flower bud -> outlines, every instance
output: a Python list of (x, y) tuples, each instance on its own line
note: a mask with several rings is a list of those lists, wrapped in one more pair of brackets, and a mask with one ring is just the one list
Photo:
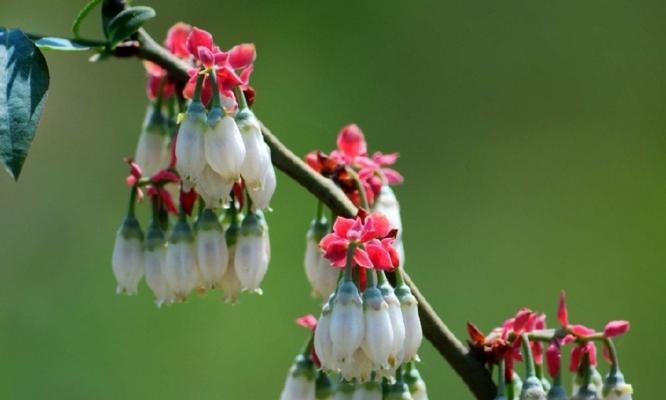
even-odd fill
[(144, 176), (151, 176), (160, 170), (168, 167), (169, 157), (168, 145), (169, 139), (166, 121), (160, 110), (153, 105), (148, 108), (135, 154), (134, 161), (140, 166)]
[(389, 282), (385, 280), (379, 287), (383, 297), (388, 306), (388, 311), (391, 322), (391, 326), (393, 334), (392, 354), (396, 357), (396, 366), (402, 363), (404, 358), (405, 328), (400, 302)]
[(335, 359), (333, 358), (332, 347), (333, 346), (330, 332), (330, 328), (332, 308), (332, 297), (323, 307), (315, 329), (314, 338), (314, 345), (315, 351), (320, 361), (323, 371), (333, 371), (337, 369)]
[(633, 390), (632, 385), (626, 383), (623, 374), (618, 370), (612, 370), (606, 378), (602, 390), (603, 400), (631, 400), (632, 398)]
[(197, 184), (197, 190), (203, 199), (207, 207), (212, 208), (221, 207), (226, 203), (229, 197), (229, 194), (233, 186), (233, 181), (228, 181), (216, 172), (208, 165), (204, 169)]
[(426, 385), (413, 362), (408, 364), (407, 364), (404, 375), (404, 380), (408, 387), (409, 391), (412, 396), (413, 400), (428, 400)]
[(229, 225), (226, 230), (225, 235), (228, 251), (228, 265), (224, 274), (219, 283), (219, 287), (224, 291), (224, 302), (233, 304), (237, 302), (242, 288), (241, 283), (237, 276), (234, 263), (236, 247), (240, 228), (235, 209), (230, 209), (225, 216), (225, 221), (229, 216)]
[(338, 269), (332, 267), (329, 261), (325, 259), (319, 245), (320, 240), (328, 233), (330, 229), (328, 221), (324, 218), (313, 220), (306, 236), (306, 249), (304, 263), (306, 276), (312, 288), (313, 297), (320, 297), (326, 299), (335, 291), (340, 273)]
[[(589, 372), (590, 376), (589, 381), (589, 389), (595, 393), (596, 393), (597, 397), (601, 398), (602, 391), (603, 385), (603, 379), (601, 375), (595, 367), (591, 366)], [(585, 380), (583, 376), (579, 373), (573, 376), (572, 394), (575, 395), (578, 393)]]
[(355, 400), (382, 400), (383, 396), (380, 382), (370, 381), (362, 384), (357, 384), (352, 399)]
[(535, 376), (529, 376), (525, 381), (522, 386), (519, 399), (522, 400), (546, 400), (546, 393), (544, 390), (540, 379)]
[(412, 361), (417, 357), (417, 353), (422, 341), (423, 336), (420, 319), (418, 313), (418, 302), (411, 292), (410, 288), (407, 285), (403, 284), (396, 288), (395, 293), (399, 300), (401, 305), (401, 309), (405, 328), (404, 361)]
[(381, 292), (377, 287), (367, 287), (363, 294), (363, 308), (365, 323), (365, 334), (363, 344), (363, 348), (373, 364), (374, 369), (389, 369), (395, 366), (397, 355), (393, 353), (394, 347), (394, 337), (387, 303), (383, 299)]
[(263, 187), (267, 169), (271, 167), (270, 151), (264, 142), (259, 122), (254, 115), (249, 109), (245, 109), (237, 114), (237, 119), (242, 138), (246, 151), (245, 157), (240, 171), (249, 191), (257, 190)]
[(340, 380), (336, 387), (334, 395), (333, 400), (353, 400), (354, 393), (356, 384), (352, 382), (349, 382), (344, 380)]
[(228, 116), (221, 117), (221, 110), (217, 108), (212, 111), (208, 121), (210, 129), (205, 136), (205, 158), (211, 168), (229, 182), (234, 182), (239, 178), (241, 170), (241, 166), (246, 156), (246, 150), (240, 132), (236, 123), (232, 117)]
[(158, 307), (165, 303), (171, 303), (174, 299), (174, 294), (168, 284), (165, 273), (165, 262), (167, 250), (165, 236), (158, 222), (154, 222), (149, 228), (146, 235), (144, 257), (146, 282), (154, 294), (156, 303)]
[(269, 209), (270, 203), (276, 188), (276, 174), (272, 165), (269, 165), (262, 180), (263, 180), (263, 186), (254, 190), (249, 190), (248, 192), (252, 201), (252, 210), (260, 210)]
[(138, 221), (133, 215), (128, 215), (125, 219), (117, 232), (112, 255), (112, 269), (118, 284), (116, 291), (118, 294), (125, 293), (129, 295), (137, 294), (138, 284), (143, 274), (144, 267), (143, 252), (143, 234)]
[(332, 355), (335, 361), (340, 365), (353, 362), (353, 354), (361, 345), (363, 341), (365, 331), (362, 301), (357, 288), (353, 282), (349, 281), (342, 281), (339, 286), (335, 297), (333, 301), (333, 307), (331, 315), (330, 332), (333, 345), (332, 348)]
[(214, 288), (222, 278), (227, 268), (229, 255), (225, 236), (217, 216), (213, 210), (207, 208), (202, 211), (201, 217), (198, 220), (196, 241), (197, 249), (197, 257), (199, 270), (203, 283), (206, 288)]
[(267, 271), (270, 257), (270, 246), (267, 227), (260, 214), (251, 212), (243, 218), (235, 251), (234, 265), (239, 279), (244, 290), (261, 294), (260, 285)]
[(402, 380), (403, 379), (399, 379), (392, 385), (391, 385), (387, 395), (384, 399), (391, 400), (413, 400), (407, 386)]
[(331, 400), (333, 393), (333, 389), (331, 381), (329, 377), (322, 370), (317, 371), (317, 376), (315, 385), (316, 389), (315, 395), (315, 399), (320, 400)]
[(206, 160), (204, 150), (204, 136), (208, 129), (206, 122), (206, 111), (202, 104), (198, 102), (193, 102), (190, 105), (180, 126), (176, 141), (176, 168), (184, 182), (189, 185), (194, 182), (198, 181), (203, 171), (206, 164)]
[(199, 275), (197, 267), (196, 253), (194, 246), (194, 237), (190, 227), (185, 219), (181, 219), (176, 223), (170, 236), (167, 251), (165, 265), (165, 274), (169, 285), (173, 290), (177, 299), (183, 301), (196, 286), (199, 280)]
[(315, 400), (315, 376), (316, 372), (313, 363), (309, 358), (299, 355), (290, 369), (288, 375), (286, 382), (280, 397), (280, 400)]
[(602, 399), (598, 395), (595, 387), (591, 384), (581, 386), (571, 399), (572, 400), (598, 400)]

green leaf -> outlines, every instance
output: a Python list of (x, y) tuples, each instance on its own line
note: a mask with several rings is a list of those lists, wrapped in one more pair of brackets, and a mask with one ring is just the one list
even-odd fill
[(134, 33), (148, 20), (155, 17), (156, 13), (152, 8), (144, 6), (137, 6), (133, 7), (129, 7), (118, 14), (109, 22), (107, 36), (112, 48)]
[(87, 16), (97, 5), (101, 3), (102, 0), (90, 0), (79, 12), (73, 23), (71, 28), (73, 33), (76, 38), (78, 38), (81, 36), (79, 34), (80, 26), (83, 21)]
[(42, 49), (64, 51), (85, 51), (94, 48), (104, 47), (106, 43), (79, 39), (71, 39), (55, 37), (44, 37), (34, 41), (36, 46)]
[(18, 179), (22, 167), (35, 134), (37, 126), (46, 98), (49, 82), (49, 74), (46, 62), (41, 52), (29, 38), (19, 29), (8, 30), (0, 27), (0, 160), (14, 179)]

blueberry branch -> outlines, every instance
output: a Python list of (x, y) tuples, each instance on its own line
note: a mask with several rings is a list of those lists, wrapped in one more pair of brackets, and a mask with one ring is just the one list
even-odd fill
[[(480, 400), (490, 400), (495, 397), (496, 388), (489, 372), (482, 363), (472, 356), (468, 349), (448, 328), (434, 310), (408, 275), (403, 271), (404, 279), (419, 303), (419, 314), (425, 336), (465, 382), (476, 398)], [(273, 164), (315, 196), (337, 215), (348, 217), (356, 216), (358, 210), (342, 191), (330, 180), (318, 174), (281, 142), (266, 126), (262, 124), (262, 132), (265, 140), (271, 150)], [(169, 72), (172, 77), (183, 84), (189, 79), (188, 66), (157, 43), (144, 29), (138, 31), (136, 38), (139, 45), (135, 47), (134, 56), (157, 64)], [(121, 12), (125, 4), (123, 0), (105, 0), (103, 9), (115, 13)], [(114, 15), (105, 15), (105, 19), (112, 18)]]

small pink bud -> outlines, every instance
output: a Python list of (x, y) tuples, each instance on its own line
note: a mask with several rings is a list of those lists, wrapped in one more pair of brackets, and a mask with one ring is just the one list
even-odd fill
[(629, 321), (620, 320), (612, 321), (608, 323), (604, 329), (604, 335), (607, 337), (613, 337), (625, 334), (629, 330), (630, 326)]

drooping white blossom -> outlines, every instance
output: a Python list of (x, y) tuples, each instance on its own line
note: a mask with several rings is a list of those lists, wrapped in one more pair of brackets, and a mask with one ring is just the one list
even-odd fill
[(175, 293), (177, 300), (184, 300), (197, 285), (200, 279), (197, 265), (196, 254), (196, 250), (194, 244), (194, 237), (190, 227), (186, 220), (181, 219), (175, 225), (169, 239), (165, 263), (165, 274), (169, 285)]
[(539, 378), (535, 376), (529, 376), (525, 381), (522, 386), (519, 399), (522, 400), (546, 400), (547, 395)]
[(200, 102), (192, 102), (189, 107), (179, 128), (176, 140), (175, 152), (176, 154), (176, 168), (185, 184), (190, 185), (199, 180), (206, 164), (204, 138), (209, 128), (206, 122), (206, 110)]
[(133, 216), (129, 215), (125, 219), (117, 232), (112, 255), (112, 269), (118, 285), (116, 291), (119, 294), (124, 293), (130, 295), (137, 294), (138, 284), (143, 275), (144, 267), (143, 242), (143, 235), (138, 220)]
[(405, 331), (404, 354), (403, 352), (404, 361), (410, 361), (415, 359), (422, 341), (423, 336), (421, 324), (418, 313), (418, 302), (407, 285), (403, 284), (396, 288), (395, 293), (400, 302)]
[(214, 288), (221, 280), (227, 269), (229, 255), (225, 236), (217, 216), (213, 210), (206, 208), (202, 212), (197, 224), (196, 244), (197, 248), (197, 257), (200, 276), (205, 288)]
[(216, 172), (208, 165), (206, 165), (203, 170), (197, 183), (197, 191), (204, 201), (207, 207), (213, 208), (223, 206), (227, 201), (229, 197), (229, 194), (233, 186), (233, 182), (228, 181)]
[[(269, 156), (269, 165), (262, 180), (264, 185), (253, 190), (248, 191), (253, 204), (253, 210), (259, 210), (270, 209), (270, 203), (276, 188), (277, 183), (275, 170), (271, 164), (270, 159), (270, 150), (266, 149)], [(267, 147), (267, 145), (263, 144)]]
[(337, 293), (333, 301), (330, 326), (330, 333), (332, 341), (332, 357), (338, 365), (354, 362), (353, 355), (363, 342), (365, 327), (362, 303), (362, 300), (355, 284), (350, 281), (342, 281), (337, 289)]
[(174, 293), (168, 284), (165, 272), (165, 266), (167, 247), (164, 233), (157, 223), (152, 223), (146, 235), (144, 258), (146, 283), (152, 291), (155, 297), (155, 302), (159, 308), (163, 304), (171, 303), (174, 299)]
[(237, 125), (233, 118), (229, 116), (220, 117), (221, 109), (215, 109), (216, 113), (212, 111), (208, 121), (210, 128), (205, 137), (205, 158), (210, 167), (229, 183), (232, 183), (240, 178), (241, 166), (246, 156), (246, 151), (244, 143)]
[(396, 358), (396, 365), (400, 365), (402, 363), (404, 356), (405, 334), (405, 325), (402, 313), (400, 302), (395, 293), (391, 285), (385, 279), (379, 287), (383, 297), (388, 306), (388, 311), (391, 323), (393, 335), (392, 355)]
[(322, 369), (326, 371), (334, 371), (337, 365), (336, 361), (333, 357), (333, 344), (331, 336), (330, 328), (332, 308), (332, 301), (330, 298), (329, 301), (325, 303), (323, 307), (315, 329), (314, 338), (314, 345), (315, 351), (319, 358), (321, 363)]
[(271, 160), (270, 151), (264, 141), (259, 122), (254, 115), (248, 108), (238, 113), (237, 117), (238, 125), (246, 151), (244, 160), (240, 171), (250, 192), (262, 188), (265, 182), (264, 181), (267, 176), (267, 169), (271, 168)]
[(337, 268), (333, 268), (328, 260), (323, 257), (323, 253), (319, 246), (319, 242), (330, 230), (329, 224), (325, 217), (313, 219), (306, 237), (306, 248), (304, 262), (306, 276), (312, 288), (312, 293), (314, 297), (326, 299), (334, 292), (337, 286), (340, 272)]
[(158, 171), (167, 167), (169, 160), (169, 147), (168, 149), (169, 137), (166, 121), (160, 110), (154, 105), (150, 105), (146, 114), (135, 153), (134, 161), (140, 166), (144, 176), (152, 176)]
[(290, 369), (283, 389), (281, 393), (280, 400), (315, 400), (315, 376), (316, 374), (314, 366), (311, 360), (302, 355), (299, 355)]
[(267, 226), (260, 212), (251, 212), (246, 215), (242, 222), (235, 250), (234, 263), (236, 273), (244, 290), (261, 294), (260, 285), (267, 271), (270, 258), (270, 244)]
[(384, 300), (380, 290), (377, 287), (371, 286), (366, 288), (363, 294), (363, 311), (365, 323), (365, 333), (363, 343), (363, 348), (373, 365), (373, 369), (389, 369), (396, 365), (396, 356), (394, 353), (394, 339), (392, 326), (387, 303)]

